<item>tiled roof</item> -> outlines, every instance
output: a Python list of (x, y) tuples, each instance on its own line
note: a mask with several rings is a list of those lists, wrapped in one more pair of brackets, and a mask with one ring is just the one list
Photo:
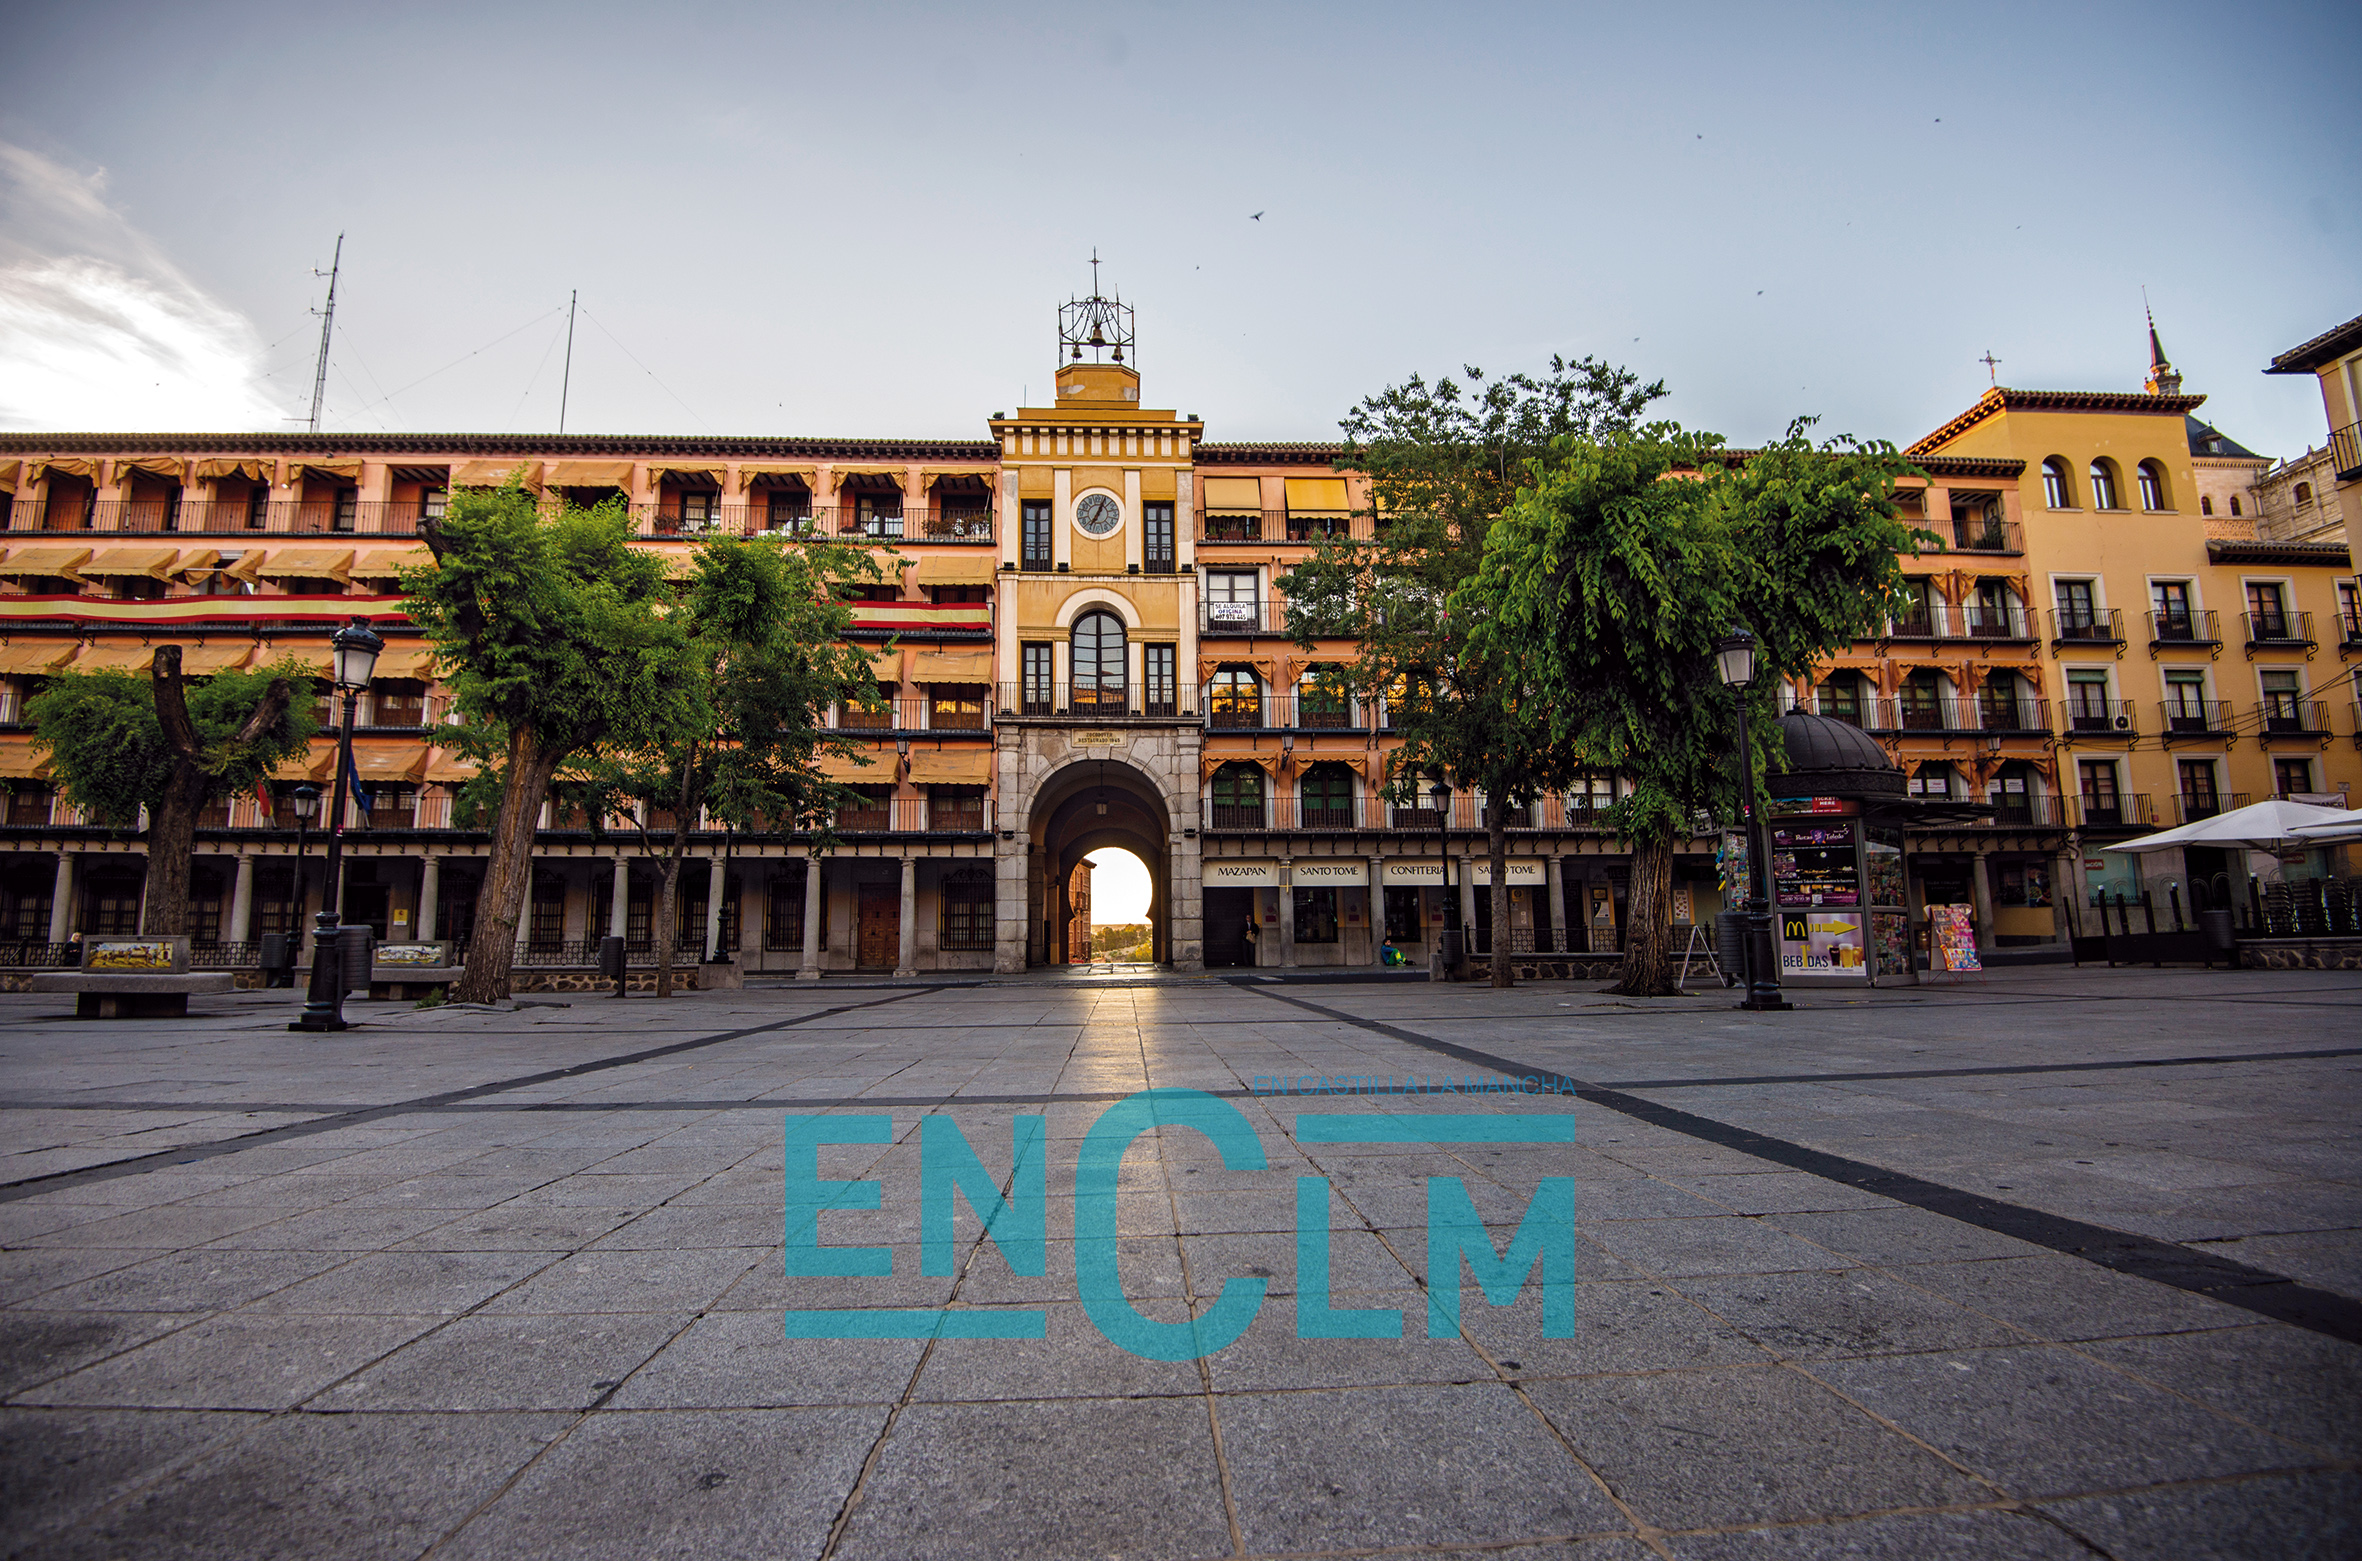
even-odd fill
[(2266, 459), (2229, 438), (2211, 425), (2192, 417), (2185, 417), (2190, 454), (2197, 457), (2262, 460)]
[(2267, 374), (2294, 374), (2314, 372), (2320, 365), (2340, 357), (2356, 346), (2362, 346), (2362, 316), (2358, 316), (2276, 356), (2263, 372)]
[(2207, 399), (2202, 395), (2151, 395), (2143, 393), (2023, 390), (2005, 386), (1990, 388), (1973, 406), (1910, 446), (1904, 452), (1915, 457), (1931, 451), (1985, 419), (2010, 410), (2057, 411), (2187, 415)]
[(911, 460), (997, 462), (1001, 454), (998, 442), (891, 439), (676, 436), (434, 434), (148, 433), (44, 433), (0, 432), (0, 453), (122, 455), (187, 452), (311, 455), (632, 456)]
[(1332, 442), (1275, 442), (1202, 442), (1195, 447), (1194, 454), (1199, 464), (1311, 464), (1330, 466), (1344, 454), (1344, 445)]
[(2238, 539), (2208, 539), (2207, 546), (2210, 564), (2261, 564), (2329, 567), (2343, 570), (2352, 568), (2351, 552), (2346, 544), (2257, 541)]

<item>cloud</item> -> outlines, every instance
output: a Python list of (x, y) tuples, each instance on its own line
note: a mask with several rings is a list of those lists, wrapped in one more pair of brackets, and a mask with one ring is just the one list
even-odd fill
[(0, 427), (21, 430), (278, 430), (286, 427), (283, 408), (261, 384), (259, 338), (249, 320), (207, 296), (104, 197), (104, 173), (83, 176), (28, 150), (0, 141)]

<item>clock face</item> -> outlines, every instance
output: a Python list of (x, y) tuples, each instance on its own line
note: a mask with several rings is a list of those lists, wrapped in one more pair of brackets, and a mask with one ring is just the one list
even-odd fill
[(1082, 531), (1093, 537), (1104, 537), (1114, 532), (1122, 523), (1123, 511), (1120, 502), (1108, 493), (1092, 493), (1081, 499), (1075, 508), (1075, 522)]

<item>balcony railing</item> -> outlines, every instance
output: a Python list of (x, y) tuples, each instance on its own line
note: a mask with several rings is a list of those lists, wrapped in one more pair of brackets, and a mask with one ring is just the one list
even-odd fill
[(84, 532), (187, 535), (303, 534), (415, 535), (424, 507), (416, 502), (324, 502), (278, 501), (252, 504), (242, 501), (185, 501), (174, 503), (137, 500), (51, 501), (37, 504), (18, 503), (10, 509), (8, 531)]
[[(1437, 814), (1431, 807), (1390, 804), (1383, 797), (1362, 794), (1349, 799), (1315, 796), (1268, 796), (1261, 802), (1215, 802), (1210, 794), (1201, 799), (1201, 824), (1208, 830), (1378, 831), (1433, 838), (1438, 830)], [(1503, 827), (1513, 831), (1606, 830), (1608, 799), (1573, 794), (1543, 798), (1534, 804), (1510, 810)], [(1486, 830), (1482, 798), (1455, 794), (1450, 805), (1449, 827), (1455, 855), (1481, 838)]]
[(713, 505), (701, 510), (671, 501), (634, 504), (629, 508), (637, 530), (642, 536), (695, 538), (707, 535), (794, 537), (956, 543), (991, 543), (995, 535), (992, 511), (974, 506), (911, 505), (889, 512), (849, 505), (794, 506), (775, 509), (764, 505)]
[(2362, 476), (2362, 422), (2356, 422), (2334, 429), (2329, 437), (2333, 464), (2338, 482), (2348, 482)]
[(2247, 647), (2250, 651), (2260, 648), (2313, 648), (2316, 642), (2313, 637), (2312, 613), (2308, 610), (2266, 613), (2251, 612), (2244, 615)]
[(1994, 811), (1990, 819), (1978, 821), (1996, 828), (2062, 828), (2066, 826), (2066, 810), (2062, 799), (2056, 796), (2003, 793), (1993, 794), (1989, 799)]
[(1224, 601), (1200, 601), (1200, 627), (1202, 633), (1213, 635), (1235, 634), (1242, 635), (1277, 634), (1285, 631), (1286, 610), (1284, 602), (1263, 598), (1250, 602)]
[(1001, 683), (997, 686), (998, 712), (1002, 716), (1055, 717), (1095, 720), (1131, 717), (1197, 719), (1197, 688), (1155, 683), (1148, 686), (1088, 687), (1076, 688), (1064, 682)]
[(2049, 701), (2040, 698), (1979, 696), (1971, 698), (1934, 698), (1922, 700), (1885, 698), (1864, 701), (1866, 712), (1863, 724), (1867, 730), (1944, 733), (2049, 733)]
[(2228, 736), (2231, 729), (2231, 704), (2225, 701), (2165, 701), (2160, 704), (2162, 736), (2169, 747), (2175, 739)]
[(994, 705), (988, 691), (983, 686), (971, 697), (949, 700), (926, 697), (897, 697), (881, 701), (881, 708), (869, 711), (855, 707), (831, 707), (825, 714), (824, 726), (836, 730), (871, 733), (948, 732), (982, 734), (989, 730)]
[(1950, 543), (1943, 551), (2010, 555), (2023, 554), (2022, 528), (2019, 523), (1998, 518), (1955, 517), (1947, 523), (1933, 528)]
[(2319, 738), (2329, 736), (2328, 703), (2323, 701), (2285, 700), (2268, 700), (2255, 706), (2256, 726), (2266, 741), (2276, 736), (2288, 737)]
[(2112, 700), (2076, 700), (2071, 698), (2062, 708), (2063, 728), (2066, 735), (2133, 737), (2138, 735), (2137, 711), (2133, 702)]
[(2050, 638), (2054, 645), (2083, 643), (2112, 645), (2125, 643), (2122, 609), (2117, 608), (2067, 609), (2053, 608), (2050, 613)]
[(987, 833), (993, 826), (994, 812), (992, 799), (976, 798), (893, 797), (878, 799), (866, 806), (841, 808), (834, 815), (834, 829), (841, 834)]
[(2121, 831), (2146, 830), (2154, 826), (2155, 816), (2148, 794), (2086, 793), (2080, 798), (2079, 816), (2083, 828), (2101, 831)]
[(1286, 510), (1265, 510), (1259, 514), (1242, 512), (1199, 515), (1198, 541), (1212, 544), (1271, 542), (1313, 543), (1333, 535), (1368, 541), (1374, 536), (1374, 519), (1369, 513), (1356, 511), (1349, 515), (1290, 515)]
[(2248, 806), (2250, 799), (2248, 793), (2181, 793), (2177, 798), (2179, 823), (2186, 825)]
[(2362, 608), (2339, 613), (2337, 621), (2340, 648), (2350, 650), (2362, 647)]
[(1355, 701), (1341, 697), (1331, 700), (1290, 693), (1253, 692), (1245, 693), (1210, 685), (1200, 690), (1200, 708), (1205, 711), (1208, 730), (1361, 730), (1367, 723)]
[(2177, 612), (2152, 611), (2148, 614), (2151, 648), (2180, 646), (2209, 647), (2220, 644), (2218, 614), (2214, 609)]
[(1888, 639), (1945, 639), (1979, 641), (2032, 640), (2023, 613), (2015, 604), (1998, 607), (1975, 603), (1956, 607), (1942, 602), (1931, 602), (1891, 618)]

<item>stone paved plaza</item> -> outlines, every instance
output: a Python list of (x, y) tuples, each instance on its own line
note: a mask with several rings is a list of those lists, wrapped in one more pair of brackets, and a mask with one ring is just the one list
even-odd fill
[[(1739, 1015), (1722, 993), (1636, 1004), (1578, 988), (1173, 979), (801, 987), (487, 1011), (360, 1004), (346, 1036), (290, 1036), (285, 993), (204, 1000), (188, 1022), (73, 1022), (49, 998), (0, 997), (0, 1550), (38, 1557), (1578, 1557), (2341, 1557), (2362, 1554), (2361, 976), (2039, 968), (1952, 988), (1804, 998), (1792, 1014)], [(1268, 1294), (1243, 1335), (1201, 1359), (1148, 1359), (1110, 1344), (1078, 1299), (1075, 1174), (1099, 1114), (1148, 1087), (1204, 1091), (1250, 1124), (1264, 1167), (1236, 1168), (1194, 1128), (1151, 1128), (1081, 1219), (1115, 1218), (1124, 1292), (1153, 1324), (1207, 1314), (1229, 1280), (1262, 1279)], [(1547, 1178), (1574, 1180), (1575, 1337), (1549, 1337), (1546, 1263), (1506, 1306), (1465, 1281), (1456, 1333), (1428, 1336), (1428, 1179), (1456, 1178), (1502, 1248)], [(1019, 1274), (960, 1201), (951, 1274), (922, 1271), (921, 1119), (946, 1114), (1006, 1186), (1018, 1118), (1046, 1121), (1045, 1272)], [(822, 1242), (893, 1249), (890, 1275), (789, 1278), (784, 1271), (785, 1118), (819, 1112), (890, 1117), (890, 1141), (803, 1149), (804, 1171), (879, 1184), (821, 1217)], [(1329, 1307), (1404, 1318), (1382, 1338), (1298, 1338), (1297, 1178), (1329, 1182)], [(1581, 1095), (1274, 1096), (1257, 1080), (1513, 1074), (1580, 1079)], [(1042, 1320), (1039, 1338), (788, 1338), (789, 1310)], [(1426, 1112), (1493, 1119), (1465, 1141), (1327, 1142), (1307, 1114), (1391, 1123)], [(1576, 1143), (1511, 1141), (1572, 1113)]]

